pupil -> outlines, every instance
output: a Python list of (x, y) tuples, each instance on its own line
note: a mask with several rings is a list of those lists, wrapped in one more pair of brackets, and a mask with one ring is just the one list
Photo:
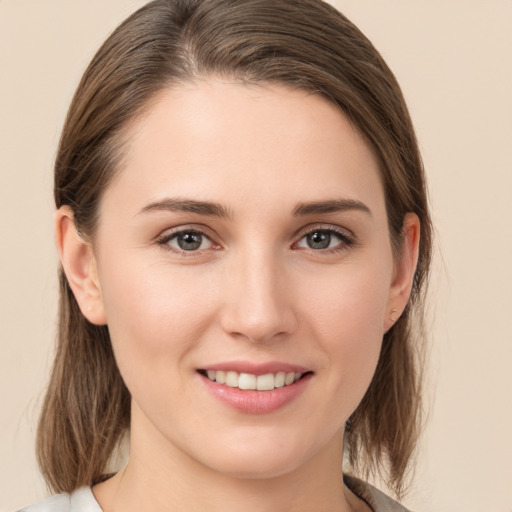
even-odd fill
[(187, 251), (196, 250), (201, 246), (202, 240), (202, 236), (197, 233), (186, 233), (178, 236), (178, 244), (181, 249)]
[(331, 236), (329, 233), (321, 232), (314, 232), (308, 236), (308, 244), (310, 248), (317, 249), (324, 249), (329, 247), (331, 240)]

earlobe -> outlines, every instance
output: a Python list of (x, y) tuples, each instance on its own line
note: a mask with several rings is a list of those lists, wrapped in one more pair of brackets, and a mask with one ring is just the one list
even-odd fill
[(98, 325), (103, 325), (107, 323), (98, 275), (95, 256), (91, 244), (84, 240), (77, 231), (72, 210), (69, 206), (63, 206), (55, 212), (55, 239), (57, 248), (63, 268), (71, 288), (83, 315), (92, 323)]
[(398, 319), (407, 305), (413, 284), (419, 253), (420, 231), (420, 222), (418, 216), (413, 213), (408, 213), (404, 218), (402, 233), (402, 240), (401, 251), (396, 262), (390, 292), (388, 303), (388, 314), (385, 319), (384, 324), (384, 331), (389, 330)]

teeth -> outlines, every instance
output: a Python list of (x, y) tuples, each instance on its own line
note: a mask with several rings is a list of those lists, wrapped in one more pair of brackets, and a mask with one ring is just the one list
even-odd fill
[(257, 385), (257, 377), (254, 375), (243, 373), (239, 375), (238, 382), (238, 387), (245, 390), (256, 389)]
[(222, 371), (209, 370), (205, 373), (209, 379), (220, 384), (224, 384), (230, 387), (236, 387), (243, 390), (255, 390), (264, 391), (282, 387), (289, 385), (299, 380), (303, 374), (294, 372), (279, 372), (275, 374), (271, 373), (257, 376), (252, 374), (229, 371), (226, 372)]
[(275, 375), (275, 379), (274, 386), (277, 388), (283, 387), (285, 385), (286, 373), (284, 372), (279, 372)]
[(257, 377), (257, 382), (256, 386), (257, 390), (261, 390), (261, 391), (274, 389), (275, 385), (275, 378), (274, 374), (264, 374), (266, 375), (261, 375)]
[(225, 375), (225, 384), (230, 387), (238, 387), (239, 385), (239, 374), (236, 372), (232, 371), (228, 371)]

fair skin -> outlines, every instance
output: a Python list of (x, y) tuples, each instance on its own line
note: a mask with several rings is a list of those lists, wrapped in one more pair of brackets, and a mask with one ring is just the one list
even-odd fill
[[(384, 333), (407, 304), (417, 258), (419, 227), (416, 215), (408, 214), (404, 222), (404, 239), (400, 258), (394, 258), (388, 232), (384, 197), (377, 161), (367, 144), (335, 106), (318, 96), (276, 85), (247, 85), (212, 79), (164, 91), (127, 130), (128, 151), (116, 177), (102, 197), (98, 228), (91, 245), (76, 234), (71, 210), (64, 206), (56, 214), (57, 244), (66, 274), (84, 315), (94, 324), (108, 324), (116, 359), (132, 398), (130, 458), (125, 469), (93, 490), (104, 512), (146, 510), (342, 511), (370, 509), (342, 485), (343, 426), (362, 398), (374, 374)], [(279, 373), (297, 372), (297, 382), (270, 390), (242, 390), (213, 381), (222, 369), (246, 373), (250, 382), (263, 373), (271, 373), (276, 387)]]

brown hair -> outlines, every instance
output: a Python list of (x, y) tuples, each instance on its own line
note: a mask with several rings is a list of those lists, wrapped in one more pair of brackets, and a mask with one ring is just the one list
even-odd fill
[[(409, 212), (416, 212), (421, 222), (420, 252), (410, 301), (403, 315), (385, 335), (377, 369), (368, 391), (347, 424), (345, 440), (349, 463), (354, 471), (364, 476), (379, 472), (399, 496), (403, 492), (406, 473), (419, 434), (421, 403), (422, 306), (431, 253), (431, 230), (423, 168), (414, 131), (401, 91), (391, 71), (366, 37), (338, 11), (319, 0), (156, 0), (144, 6), (120, 25), (97, 52), (81, 80), (68, 112), (55, 165), (55, 206), (71, 205), (77, 228), (85, 236), (93, 236), (97, 220), (98, 205), (122, 158), (124, 130), (162, 89), (210, 76), (230, 77), (249, 82), (273, 82), (320, 94), (339, 106), (374, 149), (380, 163), (386, 199), (390, 238), (398, 257), (404, 217)], [(37, 443), (38, 462), (50, 487), (57, 491), (70, 491), (84, 484), (90, 485), (101, 476), (129, 424), (130, 397), (117, 368), (110, 343), (108, 327), (91, 325), (82, 315), (61, 268), (60, 275), (61, 292), (58, 343), (54, 365), (39, 424)]]

